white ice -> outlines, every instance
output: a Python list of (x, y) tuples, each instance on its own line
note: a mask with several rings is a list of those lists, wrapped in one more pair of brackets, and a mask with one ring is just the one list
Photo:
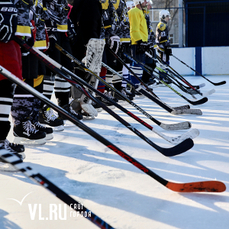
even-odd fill
[[(115, 228), (126, 229), (205, 229), (229, 229), (229, 223), (229, 76), (208, 76), (210, 80), (214, 82), (226, 80), (228, 84), (220, 86), (214, 86), (200, 76), (185, 77), (194, 85), (205, 83), (206, 87), (200, 88), (203, 93), (215, 88), (215, 93), (209, 96), (209, 101), (202, 105), (190, 107), (202, 110), (203, 116), (189, 115), (174, 116), (146, 98), (133, 100), (155, 118), (166, 124), (190, 121), (193, 127), (200, 131), (200, 135), (194, 139), (194, 147), (181, 155), (170, 158), (164, 156), (141, 139), (103, 110), (95, 120), (84, 121), (85, 124), (111, 142), (136, 159), (155, 173), (169, 181), (181, 183), (216, 180), (224, 182), (227, 187), (227, 191), (220, 193), (178, 193), (170, 190), (128, 162), (83, 131), (69, 122), (63, 132), (55, 132), (54, 139), (39, 147), (26, 148), (26, 161), (32, 167), (64, 191)], [(88, 229), (97, 227), (88, 220), (78, 215), (68, 208), (65, 212), (63, 202), (42, 187), (20, 173), (0, 172), (0, 229), (32, 229), (64, 229)], [(116, 108), (114, 111), (158, 145), (169, 148), (173, 146), (157, 135)], [(173, 107), (184, 105), (189, 103), (167, 88), (159, 87), (153, 90), (161, 99)], [(126, 102), (125, 107), (159, 131), (169, 136), (177, 136), (187, 131), (166, 131), (162, 129)], [(193, 98), (174, 87), (192, 101)], [(9, 140), (13, 139), (11, 131)], [(197, 95), (198, 99), (202, 98)]]

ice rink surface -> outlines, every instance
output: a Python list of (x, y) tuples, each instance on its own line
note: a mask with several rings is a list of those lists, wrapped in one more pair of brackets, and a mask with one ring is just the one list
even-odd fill
[[(227, 187), (227, 191), (220, 193), (178, 193), (170, 190), (128, 162), (77, 127), (67, 122), (64, 132), (55, 132), (54, 139), (39, 147), (26, 147), (26, 161), (32, 167), (72, 197), (78, 201), (115, 228), (126, 229), (215, 229), (229, 229), (229, 76), (208, 76), (210, 80), (214, 82), (226, 80), (227, 84), (220, 86), (214, 86), (203, 78), (194, 76), (185, 78), (195, 85), (206, 83), (205, 87), (201, 88), (201, 92), (206, 92), (212, 89), (217, 91), (208, 97), (209, 101), (205, 104), (191, 107), (202, 111), (204, 115), (172, 115), (147, 98), (135, 99), (136, 103), (155, 118), (163, 123), (169, 124), (187, 121), (191, 122), (192, 126), (200, 131), (200, 135), (194, 139), (194, 147), (179, 156), (169, 157), (164, 156), (104, 111), (100, 112), (95, 120), (82, 121), (87, 125), (157, 174), (169, 181), (180, 183), (215, 180), (224, 182)], [(74, 229), (92, 229), (97, 227), (78, 213), (72, 210), (52, 194), (26, 177), (22, 173), (0, 172), (0, 229)], [(114, 111), (159, 146), (168, 148), (172, 145), (116, 108)], [(166, 87), (158, 87), (153, 90), (160, 98), (170, 106), (175, 107), (188, 104), (186, 101)], [(188, 130), (168, 131), (162, 129), (126, 102), (124, 106), (129, 110), (159, 131), (168, 136), (179, 136)], [(190, 100), (195, 100), (189, 95), (185, 94), (173, 86)], [(11, 131), (9, 140), (13, 139)], [(197, 94), (198, 99), (202, 98)]]

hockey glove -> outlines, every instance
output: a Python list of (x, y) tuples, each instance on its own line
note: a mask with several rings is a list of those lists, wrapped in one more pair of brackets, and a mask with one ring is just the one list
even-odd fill
[(0, 9), (0, 41), (1, 41), (6, 43), (12, 39), (16, 31), (17, 25), (17, 19), (18, 11), (17, 9), (12, 3), (8, 2), (4, 4), (1, 4)]
[(110, 49), (113, 49), (113, 47), (116, 47), (115, 53), (117, 53), (119, 49), (120, 43), (120, 37), (118, 36), (111, 36), (110, 39)]
[(168, 48), (169, 47), (171, 47), (170, 42), (170, 40), (167, 40), (164, 44), (164, 46)]
[(137, 40), (136, 53), (140, 54), (145, 53), (145, 52), (147, 49), (148, 44), (146, 42), (142, 42), (142, 40), (139, 40), (138, 42)]

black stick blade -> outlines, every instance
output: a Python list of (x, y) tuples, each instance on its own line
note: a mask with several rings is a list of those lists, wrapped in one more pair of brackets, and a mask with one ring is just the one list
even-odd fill
[(222, 81), (217, 83), (212, 82), (212, 84), (215, 84), (213, 85), (218, 86), (226, 84), (226, 81)]
[(157, 149), (165, 156), (170, 157), (178, 155), (185, 152), (190, 149), (194, 146), (194, 143), (192, 139), (188, 138), (189, 139), (186, 139), (182, 142), (181, 143), (176, 145), (176, 146), (169, 148), (165, 148)]
[(208, 99), (207, 97), (203, 97), (202, 99), (195, 101), (188, 100), (190, 104), (191, 103), (193, 105), (200, 105), (205, 103), (209, 100)]

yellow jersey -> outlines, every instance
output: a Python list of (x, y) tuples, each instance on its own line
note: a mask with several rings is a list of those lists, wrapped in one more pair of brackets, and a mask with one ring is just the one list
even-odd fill
[(147, 42), (148, 40), (148, 30), (146, 20), (142, 10), (138, 9), (140, 8), (135, 7), (128, 11), (130, 27), (130, 31), (131, 43), (132, 45), (137, 44), (137, 41), (142, 40), (143, 42)]

